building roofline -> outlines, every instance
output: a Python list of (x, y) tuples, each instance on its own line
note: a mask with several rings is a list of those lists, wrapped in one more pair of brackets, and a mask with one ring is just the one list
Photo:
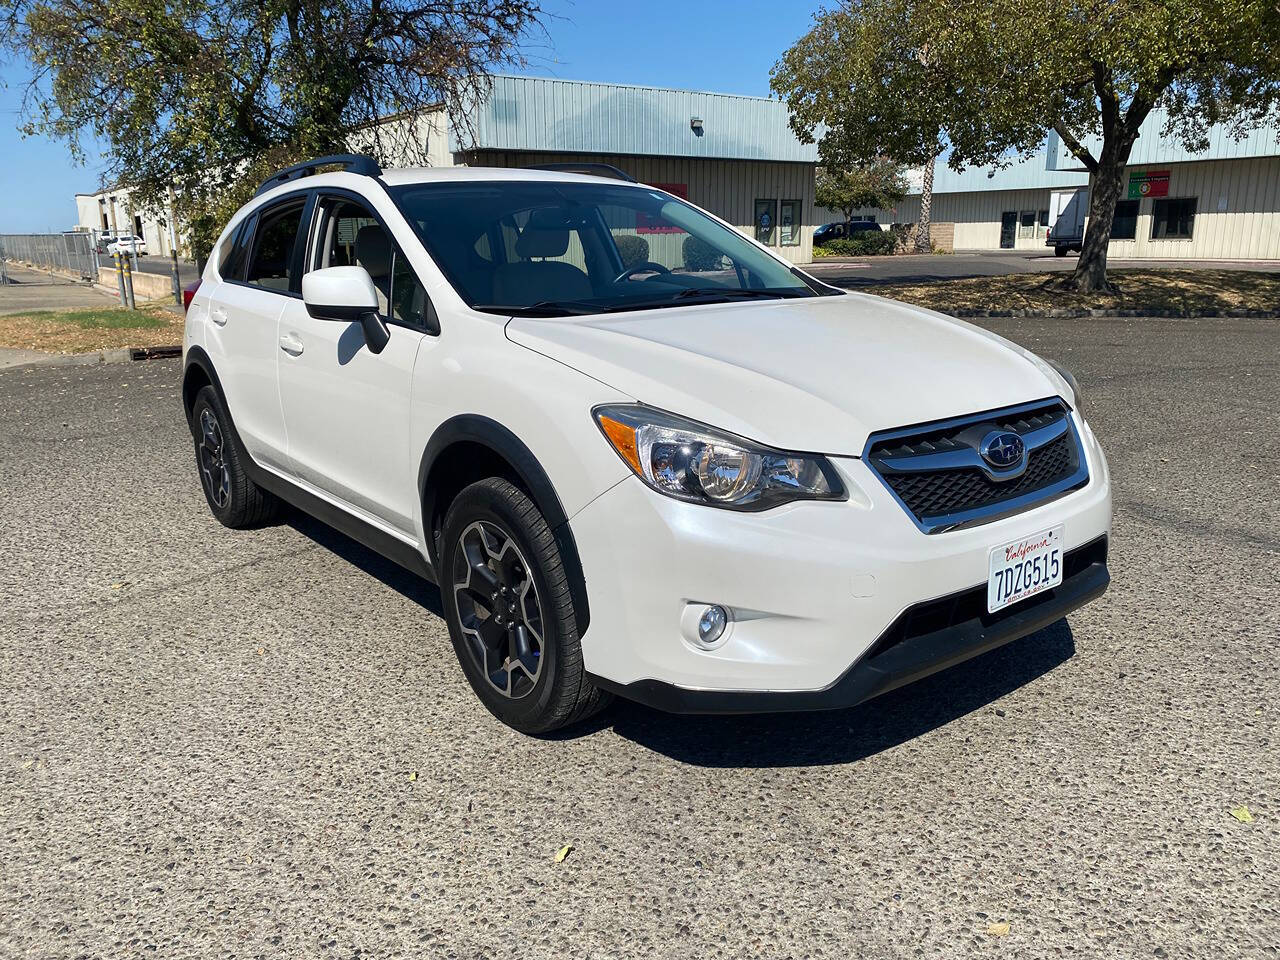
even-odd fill
[(592, 86), (660, 92), (723, 97), (746, 100), (760, 101), (785, 105), (782, 101), (774, 97), (677, 87), (626, 83), (607, 81), (582, 80), (556, 77), (545, 77), (511, 73), (491, 73), (491, 77), (497, 79), (541, 81), (570, 84), (578, 86)]

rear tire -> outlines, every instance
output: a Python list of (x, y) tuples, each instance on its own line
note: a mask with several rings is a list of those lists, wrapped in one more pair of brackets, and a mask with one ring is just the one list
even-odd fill
[(1069, 252), (1067, 247), (1057, 246), (1054, 249), (1055, 256), (1060, 257), (1065, 257), (1068, 252)]
[(505, 479), (491, 478), (466, 486), (451, 503), (444, 521), (440, 548), (439, 579), (446, 621), (459, 662), (478, 699), (502, 722), (526, 734), (543, 734), (580, 721), (606, 706), (612, 697), (592, 684), (585, 671), (569, 582), (555, 537), (539, 509), (525, 493)]
[(261, 526), (275, 519), (281, 510), (281, 503), (276, 496), (260, 487), (248, 477), (233, 438), (233, 426), (217, 392), (212, 386), (204, 386), (197, 394), (193, 405), (191, 424), (200, 479), (210, 511), (224, 526), (239, 529)]

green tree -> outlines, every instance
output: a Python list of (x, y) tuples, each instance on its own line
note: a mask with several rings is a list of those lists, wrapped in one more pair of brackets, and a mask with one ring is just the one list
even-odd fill
[(815, 200), (818, 205), (841, 211), (846, 221), (850, 220), (855, 209), (866, 208), (888, 209), (900, 202), (906, 194), (907, 186), (902, 165), (885, 158), (878, 158), (872, 162), (849, 168), (821, 167), (817, 173), (815, 188)]
[(1158, 107), (1168, 111), (1162, 133), (1194, 151), (1207, 146), (1210, 127), (1219, 123), (1238, 136), (1263, 123), (1280, 100), (1280, 6), (1273, 0), (998, 0), (982, 4), (957, 0), (852, 0), (816, 16), (813, 28), (784, 55), (772, 72), (773, 89), (788, 103), (797, 135), (812, 140), (824, 126), (819, 149), (823, 162), (863, 162), (886, 153), (910, 164), (927, 164), (947, 146), (952, 169), (981, 165), (1001, 166), (1036, 153), (1052, 129), (1091, 176), (1089, 223), (1077, 269), (1064, 283), (1083, 292), (1105, 290), (1108, 241), (1126, 166), (1143, 121)]
[(173, 187), (179, 219), (188, 223), (196, 252), (207, 251), (224, 221), (272, 170), (304, 158), (361, 147), (384, 161), (423, 162), (427, 147), (423, 125), (414, 119), (426, 107), (442, 107), (464, 125), (469, 107), (488, 93), (488, 70), (522, 62), (517, 46), (542, 21), (538, 0), (93, 0), (7, 0), (0, 21), (8, 29), (0, 41), (33, 69), (24, 97), (23, 132), (63, 138), (80, 160), (89, 137), (107, 143), (107, 179), (132, 189), (132, 199), (141, 209), (164, 210)]

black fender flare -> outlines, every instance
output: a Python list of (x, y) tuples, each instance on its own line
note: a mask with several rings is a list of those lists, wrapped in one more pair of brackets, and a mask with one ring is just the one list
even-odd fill
[(430, 521), (436, 511), (435, 491), (428, 482), (440, 457), (453, 444), (463, 442), (478, 444), (487, 448), (508, 463), (543, 515), (555, 538), (566, 572), (575, 611), (575, 617), (579, 638), (584, 635), (590, 620), (585, 576), (579, 553), (562, 503), (546, 471), (532, 452), (511, 430), (491, 418), (476, 414), (463, 414), (452, 417), (437, 428), (427, 443), (420, 462), (418, 481), (423, 508), (423, 524), (431, 559), (437, 571), (443, 571)]
[(191, 423), (194, 392), (187, 389), (193, 367), (198, 368), (214, 388), (222, 402), (226, 406), (226, 396), (213, 363), (205, 350), (199, 346), (190, 346), (187, 351), (184, 363), (181, 389), (183, 408), (189, 427)]

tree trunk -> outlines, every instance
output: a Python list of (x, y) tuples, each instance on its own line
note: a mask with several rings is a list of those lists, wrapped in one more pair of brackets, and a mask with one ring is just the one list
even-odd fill
[(1089, 216), (1080, 256), (1074, 273), (1066, 285), (1077, 292), (1114, 292), (1115, 286), (1108, 283), (1106, 274), (1109, 242), (1117, 203), (1124, 188), (1124, 174), (1133, 142), (1122, 142), (1118, 144), (1104, 143), (1097, 169), (1091, 177)]
[(930, 158), (923, 168), (920, 209), (920, 216), (916, 233), (916, 252), (921, 253), (928, 253), (932, 252), (930, 233), (932, 196), (936, 156)]

